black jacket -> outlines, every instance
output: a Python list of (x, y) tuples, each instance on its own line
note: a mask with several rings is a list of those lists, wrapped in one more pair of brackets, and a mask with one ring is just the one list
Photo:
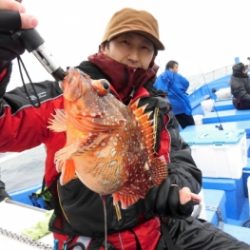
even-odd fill
[[(158, 138), (155, 150), (159, 151), (160, 144), (164, 144), (163, 139), (161, 142), (161, 131), (165, 130), (170, 137), (171, 144), (169, 150), (170, 163), (168, 167), (169, 175), (164, 184), (151, 190), (148, 194), (145, 200), (141, 200), (125, 210), (121, 209), (122, 219), (117, 221), (116, 211), (113, 205), (111, 196), (106, 197), (107, 215), (108, 229), (109, 233), (131, 228), (135, 226), (141, 222), (158, 215), (177, 216), (187, 216), (180, 211), (178, 213), (178, 207), (174, 207), (174, 211), (168, 208), (172, 206), (169, 196), (178, 196), (178, 194), (168, 192), (172, 183), (178, 184), (180, 188), (187, 185), (193, 192), (198, 193), (200, 189), (201, 181), (201, 172), (196, 166), (192, 158), (189, 146), (184, 142), (179, 133), (178, 124), (168, 102), (162, 97), (160, 92), (156, 91), (152, 86), (153, 82), (149, 82), (145, 88), (148, 92), (147, 96), (141, 98), (140, 105), (148, 104), (147, 109), (153, 111), (153, 116), (156, 106), (160, 110), (157, 123), (158, 130), (157, 134)], [(102, 202), (98, 194), (94, 193), (87, 188), (77, 179), (63, 186), (58, 185), (61, 206), (64, 214), (71, 225), (72, 229), (80, 234), (93, 237), (103, 236), (103, 227), (104, 219)], [(78, 67), (94, 79), (102, 78), (106, 78), (104, 74), (90, 62), (84, 62)], [(52, 222), (52, 230), (55, 230)]]
[(250, 80), (248, 77), (244, 77), (244, 78), (232, 76), (230, 81), (231, 91), (231, 92), (233, 96), (233, 102), (234, 106), (238, 109), (250, 109)]

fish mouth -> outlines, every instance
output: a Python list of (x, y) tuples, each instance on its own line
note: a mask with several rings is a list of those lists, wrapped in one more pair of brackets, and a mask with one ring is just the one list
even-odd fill
[(107, 134), (101, 133), (93, 133), (95, 134), (90, 133), (86, 138), (79, 143), (77, 152), (76, 152), (75, 156), (79, 156), (86, 152), (94, 150), (99, 147), (104, 147), (108, 142), (110, 138), (110, 135), (106, 133)]
[(81, 113), (80, 118), (79, 116), (80, 119), (87, 118), (103, 118), (104, 117), (104, 113), (102, 112), (98, 112), (100, 113)]

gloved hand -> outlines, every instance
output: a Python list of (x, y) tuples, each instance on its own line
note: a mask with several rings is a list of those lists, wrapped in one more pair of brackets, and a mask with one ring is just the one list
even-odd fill
[(148, 211), (154, 211), (155, 214), (162, 216), (169, 216), (177, 218), (185, 218), (191, 215), (194, 207), (194, 204), (192, 200), (190, 200), (184, 204), (180, 204), (180, 194), (179, 192), (180, 188), (175, 184), (171, 184), (169, 179), (166, 179), (161, 185), (157, 187), (153, 187), (148, 193), (145, 199), (145, 204), (147, 212)]
[(20, 36), (18, 32), (15, 31), (20, 30), (21, 26), (21, 20), (19, 12), (14, 11), (0, 10), (0, 72), (6, 67), (7, 67), (10, 62), (19, 55), (21, 55), (25, 50), (24, 46), (21, 40), (20, 41)]
[(180, 201), (180, 189), (178, 185), (174, 184), (173, 184), (169, 186), (171, 187), (170, 188), (168, 196), (167, 208), (171, 216), (176, 217), (187, 217), (191, 215), (193, 211), (194, 207), (194, 203), (192, 199), (189, 200), (183, 204)]

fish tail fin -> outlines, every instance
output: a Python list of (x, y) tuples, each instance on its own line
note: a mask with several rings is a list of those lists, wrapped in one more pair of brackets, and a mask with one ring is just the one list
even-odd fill
[(136, 195), (132, 194), (125, 194), (118, 192), (116, 192), (112, 194), (113, 200), (113, 204), (118, 204), (120, 201), (121, 205), (121, 208), (124, 209), (125, 209), (130, 206), (137, 202), (141, 197), (140, 196), (135, 194)]
[(150, 171), (152, 179), (153, 184), (156, 185), (160, 185), (161, 183), (168, 175), (167, 163), (163, 155), (159, 157), (153, 158), (151, 161)]
[(64, 167), (63, 165), (62, 172), (60, 178), (60, 184), (63, 185), (67, 183), (73, 179), (76, 178), (75, 169), (75, 165), (73, 159), (70, 159), (66, 161)]

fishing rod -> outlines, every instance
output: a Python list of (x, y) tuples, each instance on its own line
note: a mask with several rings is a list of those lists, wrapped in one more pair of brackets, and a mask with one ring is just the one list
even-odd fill
[(29, 52), (33, 53), (34, 55), (47, 71), (53, 76), (55, 80), (63, 80), (66, 74), (66, 72), (62, 69), (58, 63), (56, 63), (52, 55), (48, 50), (45, 44), (45, 41), (35, 29), (28, 29), (26, 30), (22, 30), (20, 36), (20, 38), (23, 42), (25, 49)]
[[(219, 130), (224, 130), (221, 120), (221, 119), (217, 110), (215, 106), (214, 109), (214, 111), (216, 115), (216, 117), (218, 121), (219, 125), (216, 124), (215, 127), (216, 128)], [(206, 80), (205, 77), (204, 73), (203, 72), (202, 76), (204, 83), (205, 86), (208, 92), (208, 96), (212, 99), (213, 99), (212, 96), (211, 92), (214, 93), (215, 93), (215, 89), (210, 90), (210, 89)]]

